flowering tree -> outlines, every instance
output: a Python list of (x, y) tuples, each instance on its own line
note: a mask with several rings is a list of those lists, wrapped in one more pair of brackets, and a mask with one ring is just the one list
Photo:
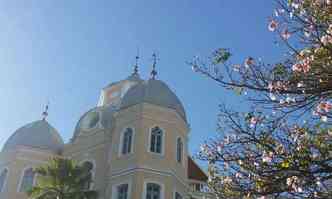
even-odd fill
[(208, 61), (203, 61), (196, 57), (191, 63), (193, 70), (207, 76), (215, 81), (224, 88), (233, 90), (240, 95), (244, 96), (253, 107), (250, 112), (242, 113), (228, 110), (225, 106), (221, 106), (220, 121), (220, 133), (217, 138), (209, 140), (201, 146), (198, 158), (209, 162), (209, 187), (220, 198), (257, 198), (261, 199), (274, 198), (332, 198), (332, 32), (332, 0), (277, 0), (277, 6), (270, 20), (267, 29), (277, 35), (279, 39), (289, 50), (287, 58), (276, 64), (266, 64), (249, 56), (242, 64), (234, 64), (230, 63), (231, 54), (228, 49), (217, 49)]

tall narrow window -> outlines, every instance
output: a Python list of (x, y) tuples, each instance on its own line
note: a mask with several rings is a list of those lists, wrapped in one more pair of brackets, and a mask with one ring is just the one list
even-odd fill
[(146, 199), (161, 199), (161, 189), (160, 185), (153, 183), (148, 183), (146, 187)]
[(121, 184), (123, 185), (119, 185), (117, 188), (117, 195), (116, 199), (128, 199), (128, 184)]
[(8, 171), (9, 170), (5, 169), (1, 172), (0, 179), (0, 192), (3, 192), (4, 188), (8, 173)]
[(86, 161), (82, 163), (82, 166), (86, 168), (85, 169), (89, 172), (90, 177), (90, 181), (88, 181), (84, 184), (83, 188), (86, 190), (88, 190), (92, 188), (93, 182), (94, 173), (93, 172), (94, 168), (94, 164), (93, 163), (89, 161)]
[(123, 135), (122, 146), (122, 153), (123, 155), (131, 153), (132, 147), (133, 131), (133, 129), (129, 128), (127, 128), (124, 133)]
[(20, 187), (20, 192), (25, 192), (31, 189), (33, 186), (35, 175), (35, 173), (32, 168), (28, 168), (30, 169), (25, 170), (23, 175)]
[(177, 191), (175, 194), (175, 199), (183, 199), (182, 195), (180, 195)]
[(181, 138), (178, 138), (177, 141), (177, 162), (182, 163), (183, 149), (183, 142)]
[(154, 127), (151, 131), (150, 149), (151, 152), (158, 153), (162, 153), (163, 142), (162, 138), (163, 140), (163, 134), (162, 130), (158, 127)]

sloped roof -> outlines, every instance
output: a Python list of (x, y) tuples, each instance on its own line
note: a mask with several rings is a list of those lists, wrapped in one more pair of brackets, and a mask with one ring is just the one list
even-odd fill
[(200, 181), (207, 182), (208, 178), (204, 171), (200, 168), (192, 158), (188, 156), (188, 178), (191, 180), (195, 180)]

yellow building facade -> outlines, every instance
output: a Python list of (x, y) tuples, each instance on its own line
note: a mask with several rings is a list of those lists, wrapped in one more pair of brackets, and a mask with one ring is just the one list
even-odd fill
[(142, 80), (136, 71), (126, 79), (111, 84), (102, 89), (98, 105), (87, 112), (79, 119), (70, 142), (65, 144), (57, 130), (44, 119), (30, 123), (20, 128), (8, 139), (0, 153), (0, 199), (27, 199), (25, 191), (36, 183), (37, 179), (33, 169), (46, 163), (50, 158), (55, 156), (71, 158), (81, 163), (90, 162), (93, 166), (93, 183), (90, 188), (99, 191), (100, 199), (208, 199), (213, 197), (204, 190), (207, 180), (206, 175), (189, 156), (188, 143), (190, 129), (186, 117), (185, 111), (180, 100), (162, 80), (156, 80), (154, 76), (147, 80)]

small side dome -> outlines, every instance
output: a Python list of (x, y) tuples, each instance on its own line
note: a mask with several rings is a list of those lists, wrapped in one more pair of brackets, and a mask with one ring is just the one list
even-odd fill
[(88, 134), (93, 131), (99, 129), (108, 129), (112, 128), (113, 119), (113, 115), (116, 110), (114, 107), (110, 106), (103, 106), (101, 107), (96, 107), (90, 110), (84, 114), (83, 115), (78, 122), (76, 126), (72, 140), (75, 140), (79, 135), (84, 134)]
[(23, 146), (45, 150), (49, 150), (55, 153), (60, 153), (63, 149), (64, 143), (61, 137), (55, 128), (50, 125), (46, 120), (39, 120), (28, 124), (18, 129), (7, 141), (4, 146), (2, 151), (15, 150), (18, 146)]
[(120, 107), (121, 109), (125, 108), (141, 103), (148, 103), (168, 108), (173, 109), (186, 121), (186, 117), (185, 110), (180, 100), (168, 86), (163, 82), (159, 80), (152, 79), (142, 82), (130, 88), (124, 96)]

